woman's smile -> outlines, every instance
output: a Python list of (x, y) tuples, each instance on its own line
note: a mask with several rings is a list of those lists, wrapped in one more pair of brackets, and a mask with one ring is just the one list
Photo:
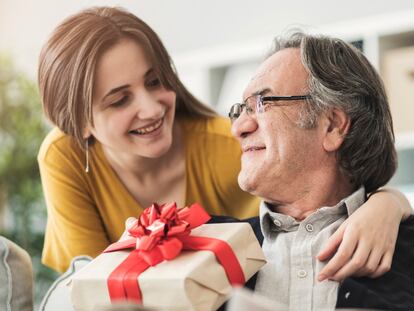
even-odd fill
[(136, 135), (141, 135), (139, 136), (147, 135), (153, 133), (159, 129), (160, 129), (163, 123), (164, 118), (162, 118), (158, 120), (149, 124), (143, 127), (137, 128), (133, 130), (129, 131), (129, 134)]

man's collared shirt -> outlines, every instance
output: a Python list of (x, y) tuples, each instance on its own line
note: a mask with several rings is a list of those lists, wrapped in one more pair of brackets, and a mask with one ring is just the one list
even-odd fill
[(321, 282), (317, 282), (317, 276), (327, 262), (316, 261), (316, 256), (322, 249), (328, 239), (351, 214), (365, 202), (365, 190), (363, 187), (341, 201), (333, 207), (324, 207), (320, 208), (299, 223), (291, 216), (273, 212), (267, 203), (262, 202), (260, 208), (260, 219), (261, 229), (264, 236), (263, 249), (268, 263), (260, 270), (255, 288), (256, 292), (274, 301), (276, 310), (302, 311), (309, 310), (334, 310), (336, 305), (339, 282), (327, 280)]

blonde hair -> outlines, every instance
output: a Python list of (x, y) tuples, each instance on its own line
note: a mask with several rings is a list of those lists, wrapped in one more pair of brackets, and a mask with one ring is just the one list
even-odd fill
[(155, 72), (159, 77), (164, 87), (173, 91), (177, 94), (176, 105), (176, 115), (211, 117), (217, 115), (214, 111), (199, 101), (186, 89), (177, 76), (172, 60), (158, 36), (147, 24), (131, 13), (120, 8), (104, 7), (94, 7), (82, 11), (64, 20), (53, 32), (41, 51), (38, 72), (38, 83), (44, 111), (47, 118), (64, 132), (74, 137), (82, 148), (84, 140), (83, 133), (88, 123), (93, 124), (92, 111), (93, 90), (95, 81), (95, 70), (100, 55), (125, 37), (136, 41), (143, 47), (152, 65)]

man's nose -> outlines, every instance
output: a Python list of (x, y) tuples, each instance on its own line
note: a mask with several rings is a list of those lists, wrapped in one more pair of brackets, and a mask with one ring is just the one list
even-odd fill
[(231, 131), (232, 131), (232, 135), (236, 137), (237, 138), (243, 138), (254, 132), (257, 129), (258, 125), (256, 119), (250, 116), (248, 116), (244, 111), (237, 119), (233, 121)]

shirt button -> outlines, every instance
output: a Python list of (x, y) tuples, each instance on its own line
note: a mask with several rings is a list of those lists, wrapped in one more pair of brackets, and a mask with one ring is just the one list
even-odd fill
[(274, 219), (273, 222), (277, 227), (281, 227), (282, 223), (277, 219)]
[(297, 272), (297, 276), (300, 278), (305, 278), (307, 276), (307, 272), (304, 270), (298, 270)]
[(306, 227), (306, 231), (311, 232), (313, 232), (314, 228), (312, 224), (306, 224), (305, 229)]

